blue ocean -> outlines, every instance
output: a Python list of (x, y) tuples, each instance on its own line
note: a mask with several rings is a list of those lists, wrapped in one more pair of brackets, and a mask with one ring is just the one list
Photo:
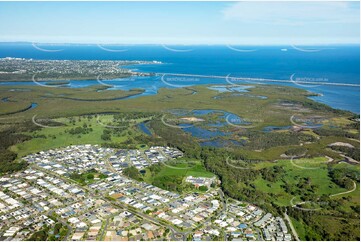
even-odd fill
[[(218, 78), (173, 78), (169, 76), (162, 79), (158, 76), (133, 78), (103, 82), (120, 89), (142, 88), (146, 89), (145, 95), (155, 95), (160, 87), (174, 88), (194, 85), (209, 84), (228, 84), (232, 77), (261, 78), (284, 80), (294, 80), (294, 83), (277, 83), (277, 85), (288, 85), (304, 89), (321, 95), (311, 98), (335, 108), (360, 113), (360, 87), (322, 85), (323, 82), (336, 83), (360, 84), (360, 45), (346, 45), (302, 47), (288, 46), (224, 46), (220, 45), (208, 46), (180, 46), (146, 45), (109, 46), (93, 45), (47, 45), (43, 44), (34, 46), (30, 43), (0, 43), (0, 58), (10, 57), (42, 59), (87, 60), (135, 60), (158, 61), (163, 64), (137, 65), (126, 67), (135, 71), (163, 73), (176, 73), (206, 75), (229, 76), (229, 80)], [(70, 87), (81, 87), (90, 85), (99, 84), (97, 80), (83, 81), (72, 80)], [(320, 85), (298, 83), (297, 80), (313, 81), (321, 83)], [(251, 84), (251, 81), (238, 81), (237, 84)], [(5, 82), (0, 85), (13, 85), (14, 83)], [(26, 83), (18, 83), (17, 85), (24, 84), (31, 85), (35, 83), (30, 82)]]

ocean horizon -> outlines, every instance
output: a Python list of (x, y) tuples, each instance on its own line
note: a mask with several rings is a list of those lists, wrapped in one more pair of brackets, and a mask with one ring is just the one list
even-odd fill
[[(31, 59), (64, 60), (125, 60), (158, 61), (163, 64), (135, 65), (126, 67), (134, 71), (158, 73), (177, 73), (201, 75), (211, 75), (235, 77), (275, 79), (280, 80), (294, 80), (294, 83), (261, 83), (264, 84), (293, 86), (307, 90), (320, 95), (311, 98), (317, 101), (328, 105), (334, 108), (351, 111), (360, 114), (360, 87), (322, 85), (322, 83), (333, 83), (360, 84), (360, 45), (288, 46), (284, 45), (263, 46), (217, 45), (123, 45), (57, 44), (9, 43), (0, 43), (0, 58), (10, 57)], [(157, 77), (139, 77), (130, 81), (123, 89), (143, 88), (147, 91), (143, 95), (154, 95), (159, 88), (164, 87), (176, 88), (184, 86), (210, 84), (227, 84), (227, 80), (208, 78), (182, 80), (173, 80), (172, 85), (168, 86)], [(79, 86), (97, 84), (96, 80), (91, 81), (79, 81), (75, 83), (83, 83)], [(319, 85), (305, 85), (296, 81), (309, 81), (319, 82)], [(252, 82), (240, 82), (239, 84), (252, 84)], [(116, 85), (117, 80), (108, 82)], [(122, 80), (122, 84), (127, 83)], [(9, 84), (8, 82), (1, 85)]]

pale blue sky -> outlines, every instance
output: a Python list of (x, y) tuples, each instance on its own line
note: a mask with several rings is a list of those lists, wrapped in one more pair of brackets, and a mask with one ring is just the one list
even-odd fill
[(250, 44), (262, 45), (283, 44), (324, 44), (359, 43), (360, 29), (359, 16), (360, 18), (359, 2), (0, 2), (0, 41), (22, 41), (56, 43), (99, 43), (154, 44)]

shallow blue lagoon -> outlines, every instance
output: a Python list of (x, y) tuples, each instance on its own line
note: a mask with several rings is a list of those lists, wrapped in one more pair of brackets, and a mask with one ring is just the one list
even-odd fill
[(145, 122), (142, 122), (138, 124), (139, 129), (144, 133), (150, 136), (152, 135), (152, 133), (148, 127)]
[[(123, 47), (129, 51), (121, 52), (108, 52), (95, 45), (59, 45), (60, 52), (43, 52), (36, 49), (29, 43), (0, 43), (0, 57), (15, 57), (41, 59), (114, 60), (133, 60), (160, 61), (164, 64), (138, 65), (127, 67), (140, 72), (172, 73), (229, 76), (228, 81), (235, 77), (263, 78), (287, 80), (295, 80), (295, 83), (273, 83), (279, 85), (286, 85), (305, 89), (313, 92), (322, 94), (322, 96), (312, 97), (312, 99), (326, 104), (335, 108), (349, 110), (356, 113), (360, 113), (360, 89), (353, 87), (318, 85), (302, 85), (296, 80), (321, 80), (325, 82), (360, 84), (360, 49), (358, 45), (337, 45), (326, 48), (320, 47), (321, 51), (315, 52), (303, 52), (289, 46), (259, 46), (255, 52), (240, 52), (234, 51), (225, 45), (203, 46), (190, 46), (191, 52), (172, 52), (159, 45), (134, 45)], [(221, 85), (230, 84), (223, 78), (191, 78), (180, 80), (168, 78), (165, 83), (158, 75), (151, 77), (141, 77), (126, 81), (103, 81), (108, 84), (115, 84), (110, 88), (128, 90), (132, 88), (142, 88), (146, 90), (142, 95), (155, 95), (158, 89), (163, 87), (172, 88), (196, 85), (211, 84)], [(96, 80), (91, 81), (71, 81), (70, 87), (82, 87), (90, 85), (99, 84)], [(0, 83), (0, 85), (34, 85), (29, 83)], [(252, 85), (249, 81), (237, 81), (238, 84)], [(311, 49), (318, 48), (314, 45)], [(288, 51), (280, 51), (284, 48)]]

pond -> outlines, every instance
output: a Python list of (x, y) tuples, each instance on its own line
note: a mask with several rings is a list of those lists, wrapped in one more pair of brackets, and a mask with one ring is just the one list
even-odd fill
[(290, 126), (266, 126), (268, 127), (264, 127), (263, 130), (265, 132), (279, 131), (282, 130), (288, 130), (292, 127)]
[[(182, 109), (172, 109), (167, 112), (178, 117), (177, 120), (180, 121), (175, 124), (169, 123), (170, 127), (177, 126), (185, 132), (190, 134), (190, 135), (198, 140), (200, 145), (203, 146), (222, 147), (229, 146), (242, 146), (247, 141), (242, 139), (238, 140), (234, 138), (229, 137), (234, 133), (226, 131), (221, 129), (228, 125), (227, 121), (236, 124), (252, 124), (243, 120), (238, 116), (232, 113), (223, 110), (205, 109), (199, 109), (190, 111)], [(145, 134), (150, 136), (153, 135), (146, 121), (138, 124), (138, 128)], [(203, 121), (193, 122), (188, 122), (182, 118), (195, 116)], [(171, 120), (175, 118), (172, 116)]]
[(215, 137), (224, 136), (230, 134), (229, 132), (223, 132), (217, 129), (212, 130), (208, 130), (208, 129), (196, 126), (191, 126), (190, 128), (188, 124), (180, 124), (179, 126), (185, 128), (182, 128), (184, 131), (189, 133), (194, 137), (201, 139), (210, 139)]
[(152, 136), (152, 133), (148, 127), (146, 123), (147, 122), (142, 122), (138, 124), (138, 128), (144, 133), (149, 136)]
[(32, 109), (37, 107), (39, 105), (36, 103), (31, 103), (31, 105), (29, 109)]
[[(176, 126), (180, 127), (184, 132), (191, 134), (194, 138), (198, 139), (201, 146), (223, 147), (232, 145), (239, 146), (243, 145), (245, 141), (243, 140), (239, 140), (229, 139), (233, 133), (225, 130), (224, 127), (239, 124), (247, 125), (252, 123), (245, 121), (241, 118), (235, 114), (223, 110), (209, 109), (198, 109), (190, 111), (185, 110), (181, 109), (176, 109), (174, 110), (170, 110), (169, 112), (176, 116), (181, 118)], [(192, 117), (192, 116), (196, 117), (204, 121), (198, 122), (192, 122), (194, 123), (185, 122), (182, 118), (187, 117)]]

